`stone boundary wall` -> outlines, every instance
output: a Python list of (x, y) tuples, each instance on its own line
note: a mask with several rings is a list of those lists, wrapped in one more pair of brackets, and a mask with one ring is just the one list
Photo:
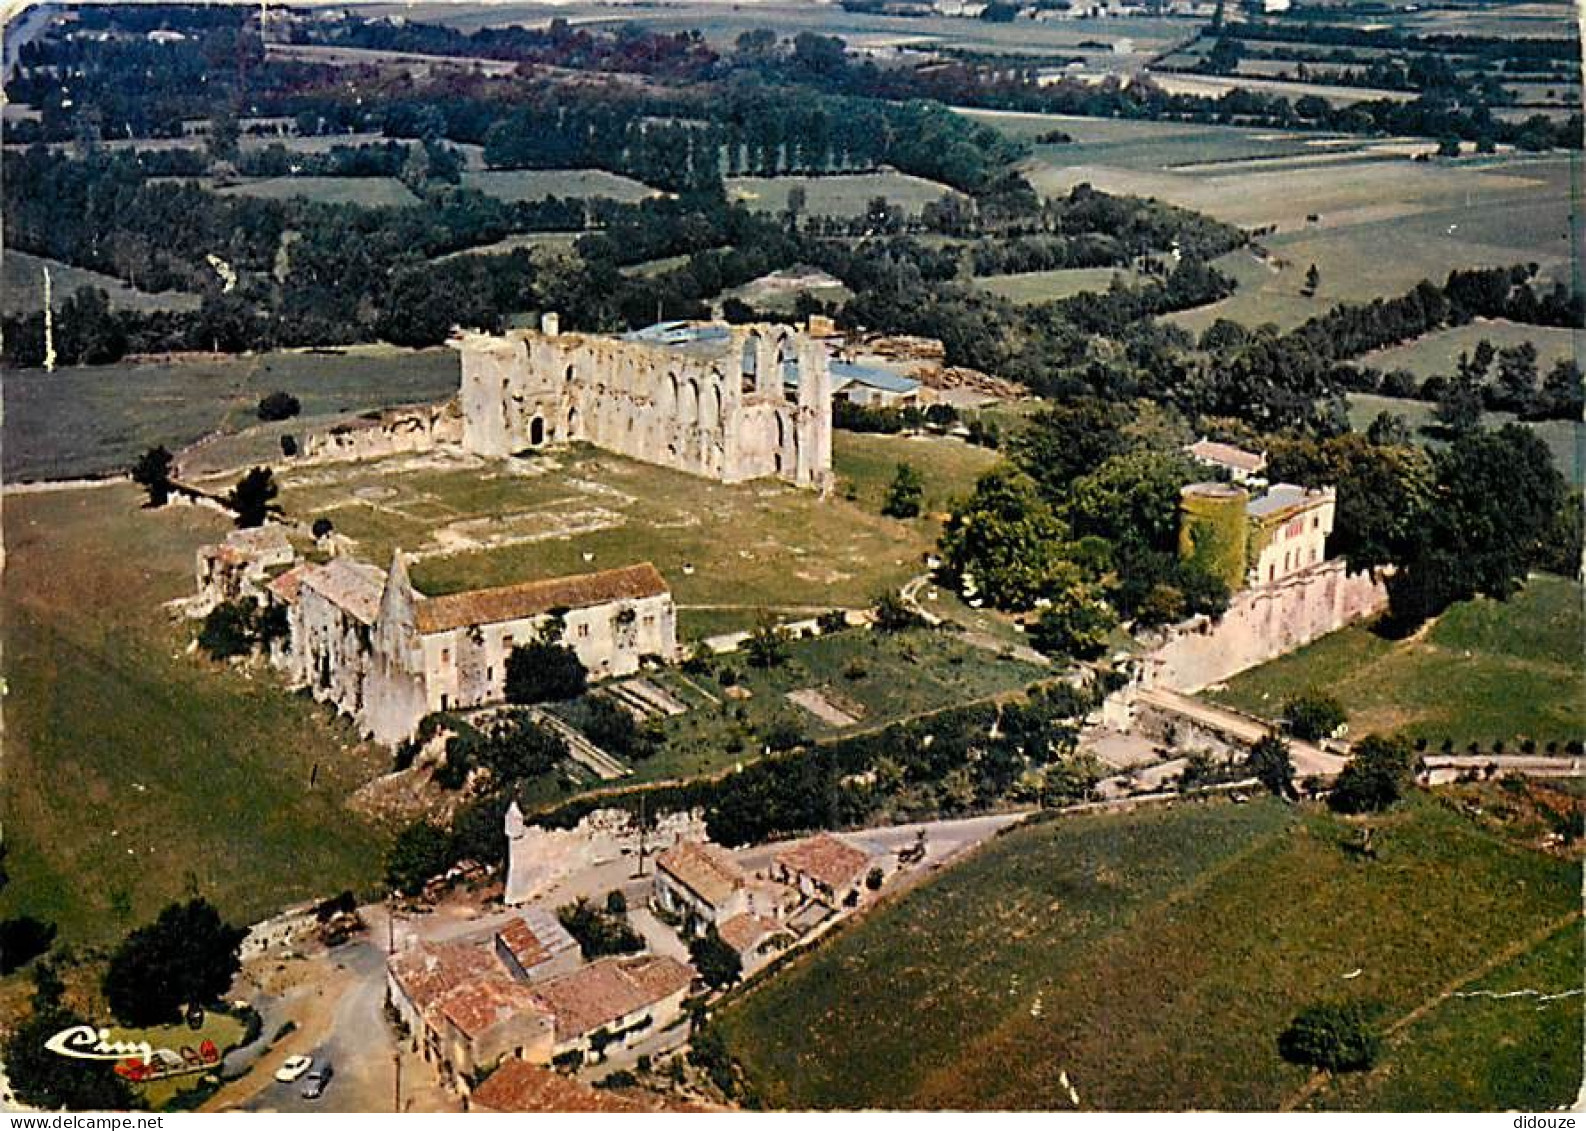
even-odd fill
[(1375, 615), (1387, 607), (1385, 584), (1371, 572), (1350, 574), (1342, 560), (1332, 559), (1273, 584), (1244, 589), (1235, 594), (1226, 613), (1216, 622), (1202, 616), (1172, 628), (1166, 642), (1143, 658), (1141, 684), (1190, 694), (1301, 647), (1348, 624)]
[[(550, 829), (513, 820), (509, 812), (507, 827), (509, 865), (504, 897), (507, 906), (520, 905), (545, 895), (562, 879), (577, 872), (624, 857), (637, 854), (641, 837), (637, 819), (623, 809), (600, 809), (592, 812), (571, 829)], [(702, 810), (660, 814), (643, 836), (646, 855), (649, 859), (682, 840), (701, 841), (708, 839)]]

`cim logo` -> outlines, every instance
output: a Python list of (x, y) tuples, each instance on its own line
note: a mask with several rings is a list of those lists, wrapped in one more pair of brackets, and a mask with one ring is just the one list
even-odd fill
[(153, 1056), (155, 1050), (147, 1041), (137, 1042), (110, 1041), (110, 1029), (95, 1029), (92, 1025), (82, 1024), (63, 1029), (44, 1042), (46, 1049), (59, 1055), (73, 1059), (119, 1061), (131, 1057), (137, 1057), (147, 1061)]

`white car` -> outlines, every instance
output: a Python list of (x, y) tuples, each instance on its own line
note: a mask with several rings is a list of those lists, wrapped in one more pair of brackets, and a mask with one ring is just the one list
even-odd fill
[(313, 1065), (313, 1061), (310, 1056), (298, 1055), (287, 1058), (274, 1074), (277, 1081), (288, 1083), (294, 1082), (303, 1076)]

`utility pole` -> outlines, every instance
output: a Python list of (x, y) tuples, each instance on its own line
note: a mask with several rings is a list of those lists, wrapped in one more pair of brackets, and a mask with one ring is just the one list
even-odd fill
[(638, 866), (636, 877), (642, 878), (644, 874), (644, 865), (646, 854), (646, 836), (647, 832), (646, 811), (646, 797), (641, 793), (640, 801), (639, 824), (639, 843)]

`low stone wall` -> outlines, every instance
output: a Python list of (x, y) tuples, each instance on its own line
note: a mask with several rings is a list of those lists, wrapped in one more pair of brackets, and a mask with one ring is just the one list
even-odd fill
[(459, 445), (462, 438), (462, 420), (455, 399), (442, 403), (389, 410), (374, 418), (362, 418), (352, 423), (337, 425), (327, 430), (312, 433), (305, 439), (301, 459), (306, 462), (328, 462), (372, 459), (390, 455), (429, 451), (441, 445)]
[[(551, 829), (535, 826), (515, 828), (509, 818), (508, 833), (509, 865), (504, 900), (509, 906), (525, 903), (542, 896), (567, 875), (638, 852), (641, 837), (637, 820), (623, 809), (602, 809), (593, 811), (572, 829)], [(646, 855), (652, 856), (682, 840), (701, 841), (708, 839), (701, 810), (684, 813), (662, 813), (643, 836)]]
[(1387, 607), (1385, 584), (1371, 573), (1349, 574), (1343, 561), (1334, 559), (1274, 584), (1242, 590), (1235, 595), (1226, 613), (1216, 622), (1202, 617), (1171, 628), (1168, 640), (1144, 659), (1141, 683), (1190, 694), (1301, 647), (1352, 622), (1375, 615)]

